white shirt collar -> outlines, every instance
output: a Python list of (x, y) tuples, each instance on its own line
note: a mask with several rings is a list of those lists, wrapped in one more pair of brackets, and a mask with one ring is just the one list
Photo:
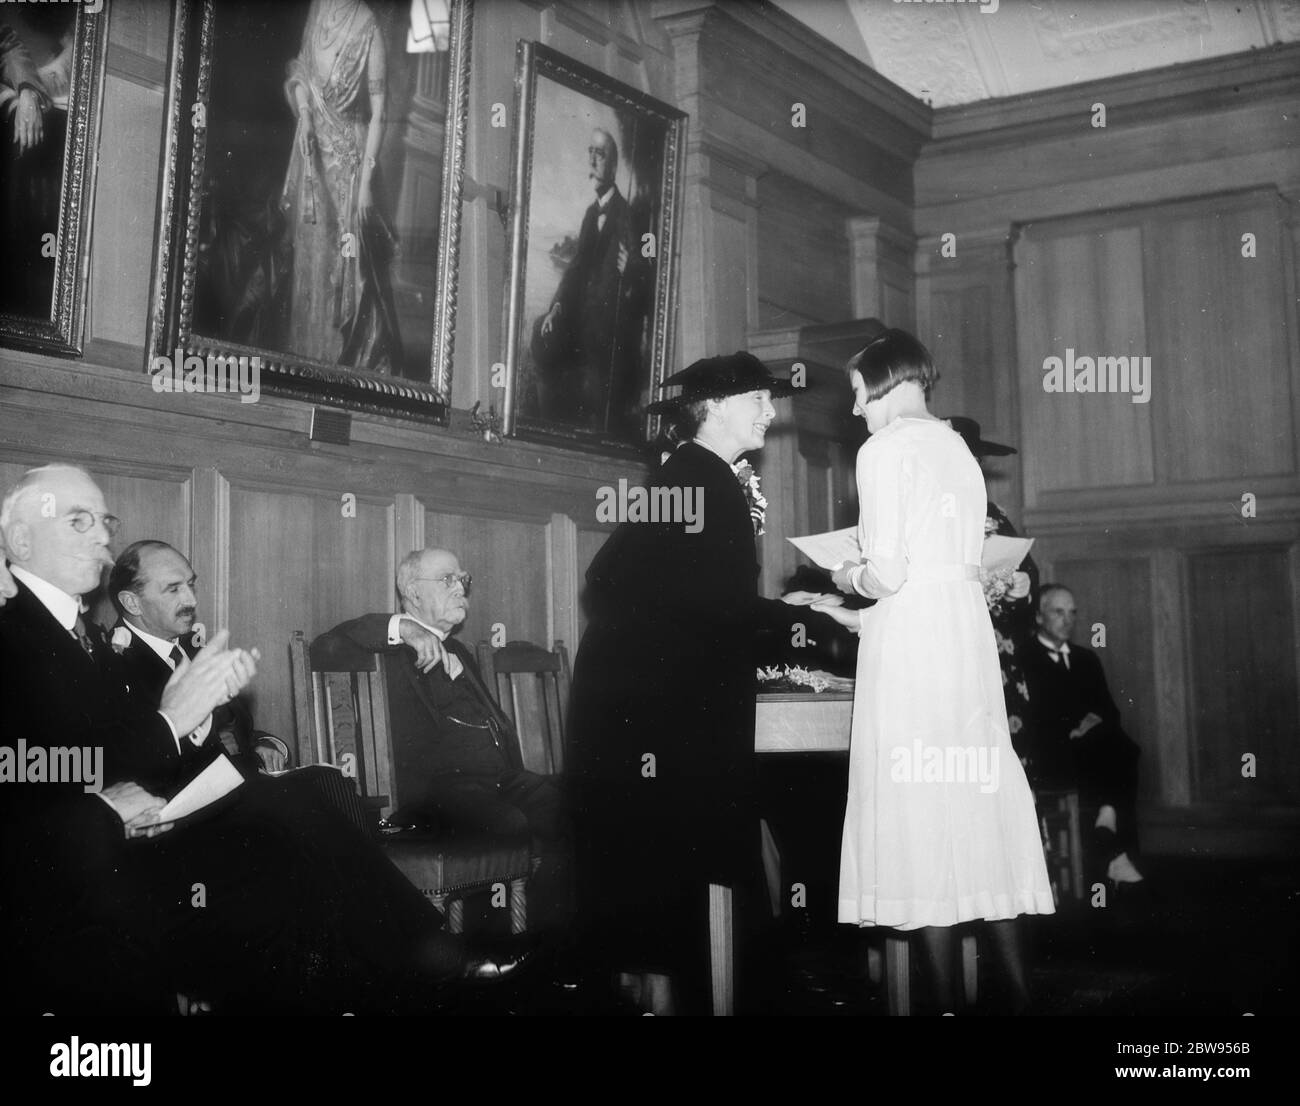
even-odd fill
[(70, 595), (54, 585), (19, 566), (10, 564), (10, 570), (13, 576), (27, 586), (35, 596), (65, 630), (72, 632), (81, 609), (80, 597)]
[(134, 635), (150, 648), (171, 667), (175, 668), (170, 655), (173, 648), (178, 645), (178, 639), (163, 639), (146, 631), (124, 619), (124, 623)]
[(1050, 651), (1068, 655), (1070, 647), (1068, 642), (1062, 643), (1059, 647), (1049, 639), (1040, 633), (1038, 639), (1042, 645)]
[(618, 189), (616, 185), (612, 185), (603, 195), (597, 197), (596, 201), (596, 205), (603, 211), (607, 209)]

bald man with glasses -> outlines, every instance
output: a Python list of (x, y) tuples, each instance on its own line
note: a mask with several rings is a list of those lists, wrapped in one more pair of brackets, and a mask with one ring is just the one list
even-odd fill
[(413, 551), (401, 562), (395, 580), (402, 608), (400, 614), (369, 614), (338, 626), (313, 643), (313, 656), (323, 653), (342, 663), (365, 662), (366, 654), (383, 653), (395, 658), (388, 671), (389, 713), (394, 754), (395, 824), (432, 828), (454, 837), (484, 835), (529, 841), (542, 862), (528, 889), (530, 928), (559, 927), (566, 915), (564, 844), (570, 832), (560, 793), (551, 779), (523, 769), (517, 733), (483, 682), (470, 650), (451, 635), (467, 616), (471, 578), (451, 551), (433, 548)]

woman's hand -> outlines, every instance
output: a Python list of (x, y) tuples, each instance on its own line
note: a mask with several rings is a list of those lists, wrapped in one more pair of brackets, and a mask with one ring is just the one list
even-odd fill
[(840, 597), (818, 592), (806, 591), (792, 591), (781, 596), (781, 601), (791, 605), (800, 606), (808, 606), (820, 601), (832, 600), (837, 603), (843, 602)]
[(362, 177), (358, 191), (358, 214), (362, 222), (368, 220), (374, 212), (374, 205), (372, 189), (368, 172)]
[(1022, 571), (1014, 571), (1011, 576), (1011, 584), (1007, 594), (1010, 599), (1020, 599), (1028, 596), (1031, 589), (1031, 583), (1029, 575)]
[(812, 609), (827, 615), (844, 627), (856, 633), (860, 630), (861, 611), (854, 609), (849, 609), (842, 606), (842, 601), (835, 597), (829, 597), (824, 601), (815, 602), (811, 605)]
[(315, 134), (310, 112), (305, 104), (300, 104), (298, 113), (299, 123), (298, 139), (302, 156), (309, 161), (314, 157), (315, 149)]
[(852, 580), (852, 572), (863, 562), (855, 561), (845, 561), (833, 572), (832, 581), (840, 591), (851, 595), (856, 593)]

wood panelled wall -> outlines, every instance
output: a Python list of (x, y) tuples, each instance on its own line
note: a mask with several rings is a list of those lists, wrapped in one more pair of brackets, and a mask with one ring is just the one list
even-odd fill
[[(1012, 480), (989, 486), (1026, 533), (1039, 539), (1035, 554), (1045, 574), (1074, 588), (1080, 612), (1079, 641), (1104, 628), (1103, 662), (1128, 727), (1143, 748), (1142, 786), (1150, 849), (1252, 850), (1294, 845), (1300, 823), (1300, 660), (1300, 478), (1296, 446), (1300, 417), (1300, 357), (1296, 305), (1300, 137), (1293, 122), (1300, 107), (1300, 49), (1288, 47), (935, 113), (934, 136), (916, 163), (919, 327), (946, 372), (935, 394), (941, 408), (959, 404), (1022, 452), (995, 467)], [(1132, 395), (1046, 392), (1044, 359), (1068, 354), (1151, 357), (1149, 403), (1134, 403)], [(1088, 109), (1099, 100), (1109, 108), (1105, 130), (1091, 127)], [(942, 253), (943, 235), (955, 235), (956, 257)], [(1252, 754), (1257, 774), (1242, 773), (1245, 755)]]

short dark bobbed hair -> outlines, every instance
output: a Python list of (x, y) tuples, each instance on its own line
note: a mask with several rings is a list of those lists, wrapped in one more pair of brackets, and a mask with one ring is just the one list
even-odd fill
[(927, 394), (939, 377), (929, 351), (915, 336), (901, 329), (893, 328), (884, 331), (850, 359), (846, 365), (846, 373), (851, 381), (854, 373), (860, 375), (864, 384), (868, 403), (881, 398), (900, 384), (909, 381), (919, 383)]

